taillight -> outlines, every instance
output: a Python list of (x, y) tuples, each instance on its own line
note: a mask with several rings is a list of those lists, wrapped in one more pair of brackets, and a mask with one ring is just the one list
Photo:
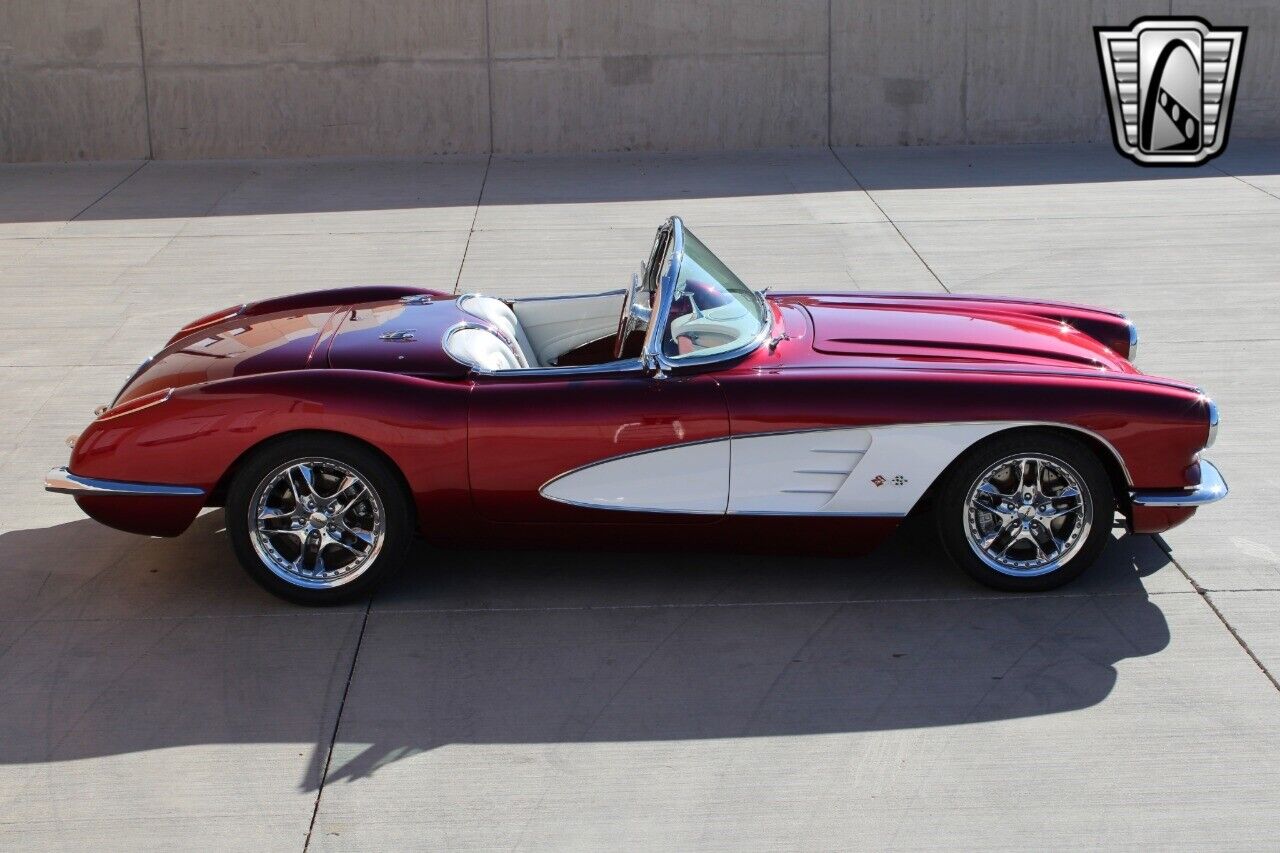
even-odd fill
[(103, 411), (97, 418), (98, 421), (111, 419), (136, 412), (166, 402), (174, 392), (174, 388), (165, 388), (130, 400), (126, 402)]

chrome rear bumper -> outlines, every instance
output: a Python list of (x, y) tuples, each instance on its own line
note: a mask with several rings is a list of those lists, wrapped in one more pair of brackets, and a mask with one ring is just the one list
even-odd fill
[(50, 470), (44, 478), (44, 486), (47, 491), (58, 493), (77, 495), (194, 497), (205, 495), (205, 490), (196, 487), (156, 484), (124, 482), (83, 477), (72, 473), (65, 467), (57, 467)]
[(1182, 491), (1153, 491), (1135, 490), (1130, 498), (1134, 504), (1152, 507), (1194, 507), (1213, 503), (1227, 496), (1228, 486), (1218, 469), (1212, 463), (1200, 459), (1201, 483), (1193, 489)]

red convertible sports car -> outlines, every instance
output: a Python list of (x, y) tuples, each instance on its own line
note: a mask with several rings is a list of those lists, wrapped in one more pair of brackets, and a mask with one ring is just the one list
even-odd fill
[(69, 466), (49, 472), (46, 488), (72, 494), (84, 512), (103, 523), (146, 535), (177, 535), (207, 506), (224, 506), (231, 545), (248, 573), (270, 591), (303, 604), (329, 604), (364, 593), (404, 562), (414, 534), (445, 542), (588, 543), (861, 552), (875, 545), (908, 513), (930, 506), (948, 554), (976, 580), (1005, 590), (1045, 590), (1075, 578), (1099, 555), (1118, 509), (1132, 532), (1163, 532), (1227, 493), (1222, 476), (1200, 453), (1214, 442), (1219, 412), (1199, 388), (1143, 374), (1133, 366), (1137, 336), (1122, 314), (1060, 303), (937, 294), (755, 292), (674, 217), (659, 229), (650, 254), (628, 287), (604, 293), (506, 300), (401, 287), (366, 287), (300, 294), (222, 310), (188, 324), (138, 370), (75, 442)]

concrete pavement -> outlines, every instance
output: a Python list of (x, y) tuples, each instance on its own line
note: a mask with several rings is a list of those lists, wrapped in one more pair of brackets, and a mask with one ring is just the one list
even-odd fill
[[(712, 848), (1269, 846), (1280, 836), (1280, 691), (1265, 670), (1280, 672), (1280, 548), (1271, 537), (1269, 503), (1279, 485), (1274, 282), (1280, 279), (1280, 146), (1237, 140), (1216, 166), (1192, 171), (1141, 170), (1102, 145), (519, 158), (91, 163), (0, 167), (0, 487), (0, 822), (0, 848), (357, 848)], [(721, 555), (416, 550), (419, 566), (364, 603), (325, 612), (301, 611), (264, 596), (235, 567), (215, 510), (174, 541), (132, 538), (83, 519), (69, 500), (40, 490), (42, 472), (67, 458), (63, 442), (180, 323), (225, 305), (305, 289), (353, 283), (409, 283), (499, 295), (599, 290), (627, 280), (663, 217), (676, 212), (749, 283), (781, 289), (945, 289), (1075, 299), (1127, 310), (1142, 330), (1141, 367), (1202, 383), (1222, 405), (1225, 423), (1213, 453), (1233, 494), (1163, 539), (1118, 536), (1089, 576), (1054, 595), (1014, 597), (975, 587), (944, 562), (926, 520), (911, 522), (887, 547), (863, 561)]]

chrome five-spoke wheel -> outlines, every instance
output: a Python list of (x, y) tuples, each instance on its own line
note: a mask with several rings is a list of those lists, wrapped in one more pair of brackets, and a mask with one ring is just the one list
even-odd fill
[(361, 474), (351, 467), (334, 459), (310, 458), (290, 461), (272, 471), (257, 487), (250, 506), (253, 546), (265, 565), (286, 581), (306, 588), (330, 588), (352, 581), (376, 559), (384, 541), (384, 514), (382, 499)]
[(352, 600), (373, 588), (405, 561), (416, 528), (413, 503), (399, 472), (386, 458), (368, 446), (342, 436), (305, 434), (272, 440), (253, 452), (239, 467), (229, 486), (227, 497), (227, 527), (236, 556), (252, 578), (275, 594), (301, 604), (323, 605)]
[(1116, 505), (1111, 477), (1099, 456), (1084, 440), (1052, 430), (1017, 429), (993, 436), (969, 449), (944, 476), (935, 495), (934, 508), (941, 540), (952, 560), (979, 582), (998, 589), (1017, 591), (1048, 590), (1074, 579), (1098, 557), (1109, 538)]
[(974, 482), (964, 508), (965, 526), (968, 542), (979, 559), (996, 571), (1013, 576), (1034, 576), (1052, 572), (1072, 558), (1086, 540), (1092, 523), (1093, 510), (1081, 476), (1065, 461), (1043, 454), (1028, 454), (1007, 457), (988, 467)]

